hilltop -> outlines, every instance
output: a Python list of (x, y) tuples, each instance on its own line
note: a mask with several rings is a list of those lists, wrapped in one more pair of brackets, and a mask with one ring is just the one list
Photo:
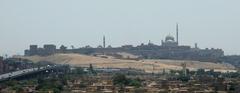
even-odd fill
[(163, 70), (163, 69), (167, 70), (171, 70), (171, 69), (175, 70), (179, 70), (182, 69), (181, 65), (182, 63), (186, 63), (187, 64), (187, 68), (191, 70), (196, 70), (201, 68), (204, 69), (213, 69), (217, 71), (221, 71), (224, 72), (228, 71), (232, 71), (236, 68), (234, 66), (217, 63), (209, 62), (190, 61), (182, 60), (162, 60), (158, 59), (154, 60), (147, 59), (139, 60), (116, 59), (117, 58), (109, 57), (110, 56), (102, 57), (91, 56), (76, 54), (55, 54), (53, 55), (47, 56), (41, 57), (43, 56), (32, 56), (22, 57), (22, 58), (30, 60), (34, 62), (45, 61), (51, 62), (59, 64), (68, 64), (72, 66), (83, 67), (88, 67), (90, 63), (91, 64), (96, 68), (130, 68), (139, 69), (143, 70), (147, 72), (152, 72), (152, 71), (154, 67), (154, 72), (158, 72)]

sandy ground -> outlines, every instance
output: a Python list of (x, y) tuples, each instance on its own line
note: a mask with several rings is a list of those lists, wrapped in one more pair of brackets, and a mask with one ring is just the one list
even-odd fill
[(179, 60), (138, 60), (140, 61), (132, 60), (127, 60), (108, 58), (103, 58), (90, 56), (75, 54), (58, 54), (54, 55), (45, 57), (36, 56), (24, 57), (23, 58), (31, 60), (35, 62), (43, 61), (47, 61), (56, 63), (61, 64), (68, 64), (73, 66), (86, 67), (88, 67), (90, 63), (91, 64), (95, 67), (98, 68), (132, 68), (139, 69), (143, 70), (147, 72), (161, 72), (163, 69), (168, 70), (175, 69), (173, 70), (178, 70), (182, 69), (181, 65), (182, 63), (186, 63), (188, 68), (191, 70), (196, 70), (200, 68), (207, 69), (214, 69), (214, 70), (223, 72), (230, 71), (234, 71), (235, 68), (232, 66), (221, 64), (214, 63), (208, 62), (189, 61)]

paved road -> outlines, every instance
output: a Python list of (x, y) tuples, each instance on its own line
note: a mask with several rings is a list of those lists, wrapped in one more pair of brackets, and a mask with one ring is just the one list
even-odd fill
[(0, 75), (0, 81), (3, 80), (14, 77), (16, 77), (24, 75), (31, 73), (32, 73), (44, 70), (51, 69), (55, 67), (56, 67), (56, 65), (52, 66), (49, 65), (47, 66), (36, 68), (25, 69), (21, 70), (8, 73)]

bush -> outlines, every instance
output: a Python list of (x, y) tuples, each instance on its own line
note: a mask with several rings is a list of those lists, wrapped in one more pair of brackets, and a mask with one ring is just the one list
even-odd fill
[(141, 82), (139, 80), (133, 79), (134, 80), (130, 80), (129, 84), (130, 86), (134, 86), (138, 88), (141, 87)]
[(141, 87), (141, 80), (139, 79), (133, 79), (125, 78), (127, 77), (123, 74), (115, 74), (113, 77), (113, 81), (114, 85), (127, 86), (134, 86), (138, 88)]
[(114, 85), (127, 85), (128, 81), (125, 75), (123, 74), (115, 74), (113, 77), (113, 81)]

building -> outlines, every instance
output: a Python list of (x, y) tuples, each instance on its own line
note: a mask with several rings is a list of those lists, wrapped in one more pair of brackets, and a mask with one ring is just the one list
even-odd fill
[(56, 46), (51, 44), (47, 45), (44, 45), (44, 51), (45, 53), (43, 55), (47, 54), (45, 55), (51, 55), (55, 53), (56, 53)]
[(169, 35), (167, 36), (166, 37), (164, 42), (162, 39), (162, 46), (167, 47), (177, 47), (178, 45), (179, 44), (175, 41), (173, 36)]
[(176, 42), (174, 37), (170, 35), (166, 36), (165, 41), (162, 40), (162, 46), (165, 47), (177, 47), (179, 43), (178, 40), (179, 40), (178, 37), (178, 23), (176, 26)]
[(29, 54), (32, 55), (38, 54), (38, 46), (36, 45), (30, 45), (30, 49)]
[[(42, 47), (44, 48), (40, 48), (36, 45), (30, 45), (30, 46), (29, 50), (25, 50), (25, 55), (28, 56), (32, 56), (36, 55), (45, 56), (55, 54), (57, 51), (56, 46), (52, 44), (47, 44)], [(64, 47), (61, 48), (64, 49)]]

